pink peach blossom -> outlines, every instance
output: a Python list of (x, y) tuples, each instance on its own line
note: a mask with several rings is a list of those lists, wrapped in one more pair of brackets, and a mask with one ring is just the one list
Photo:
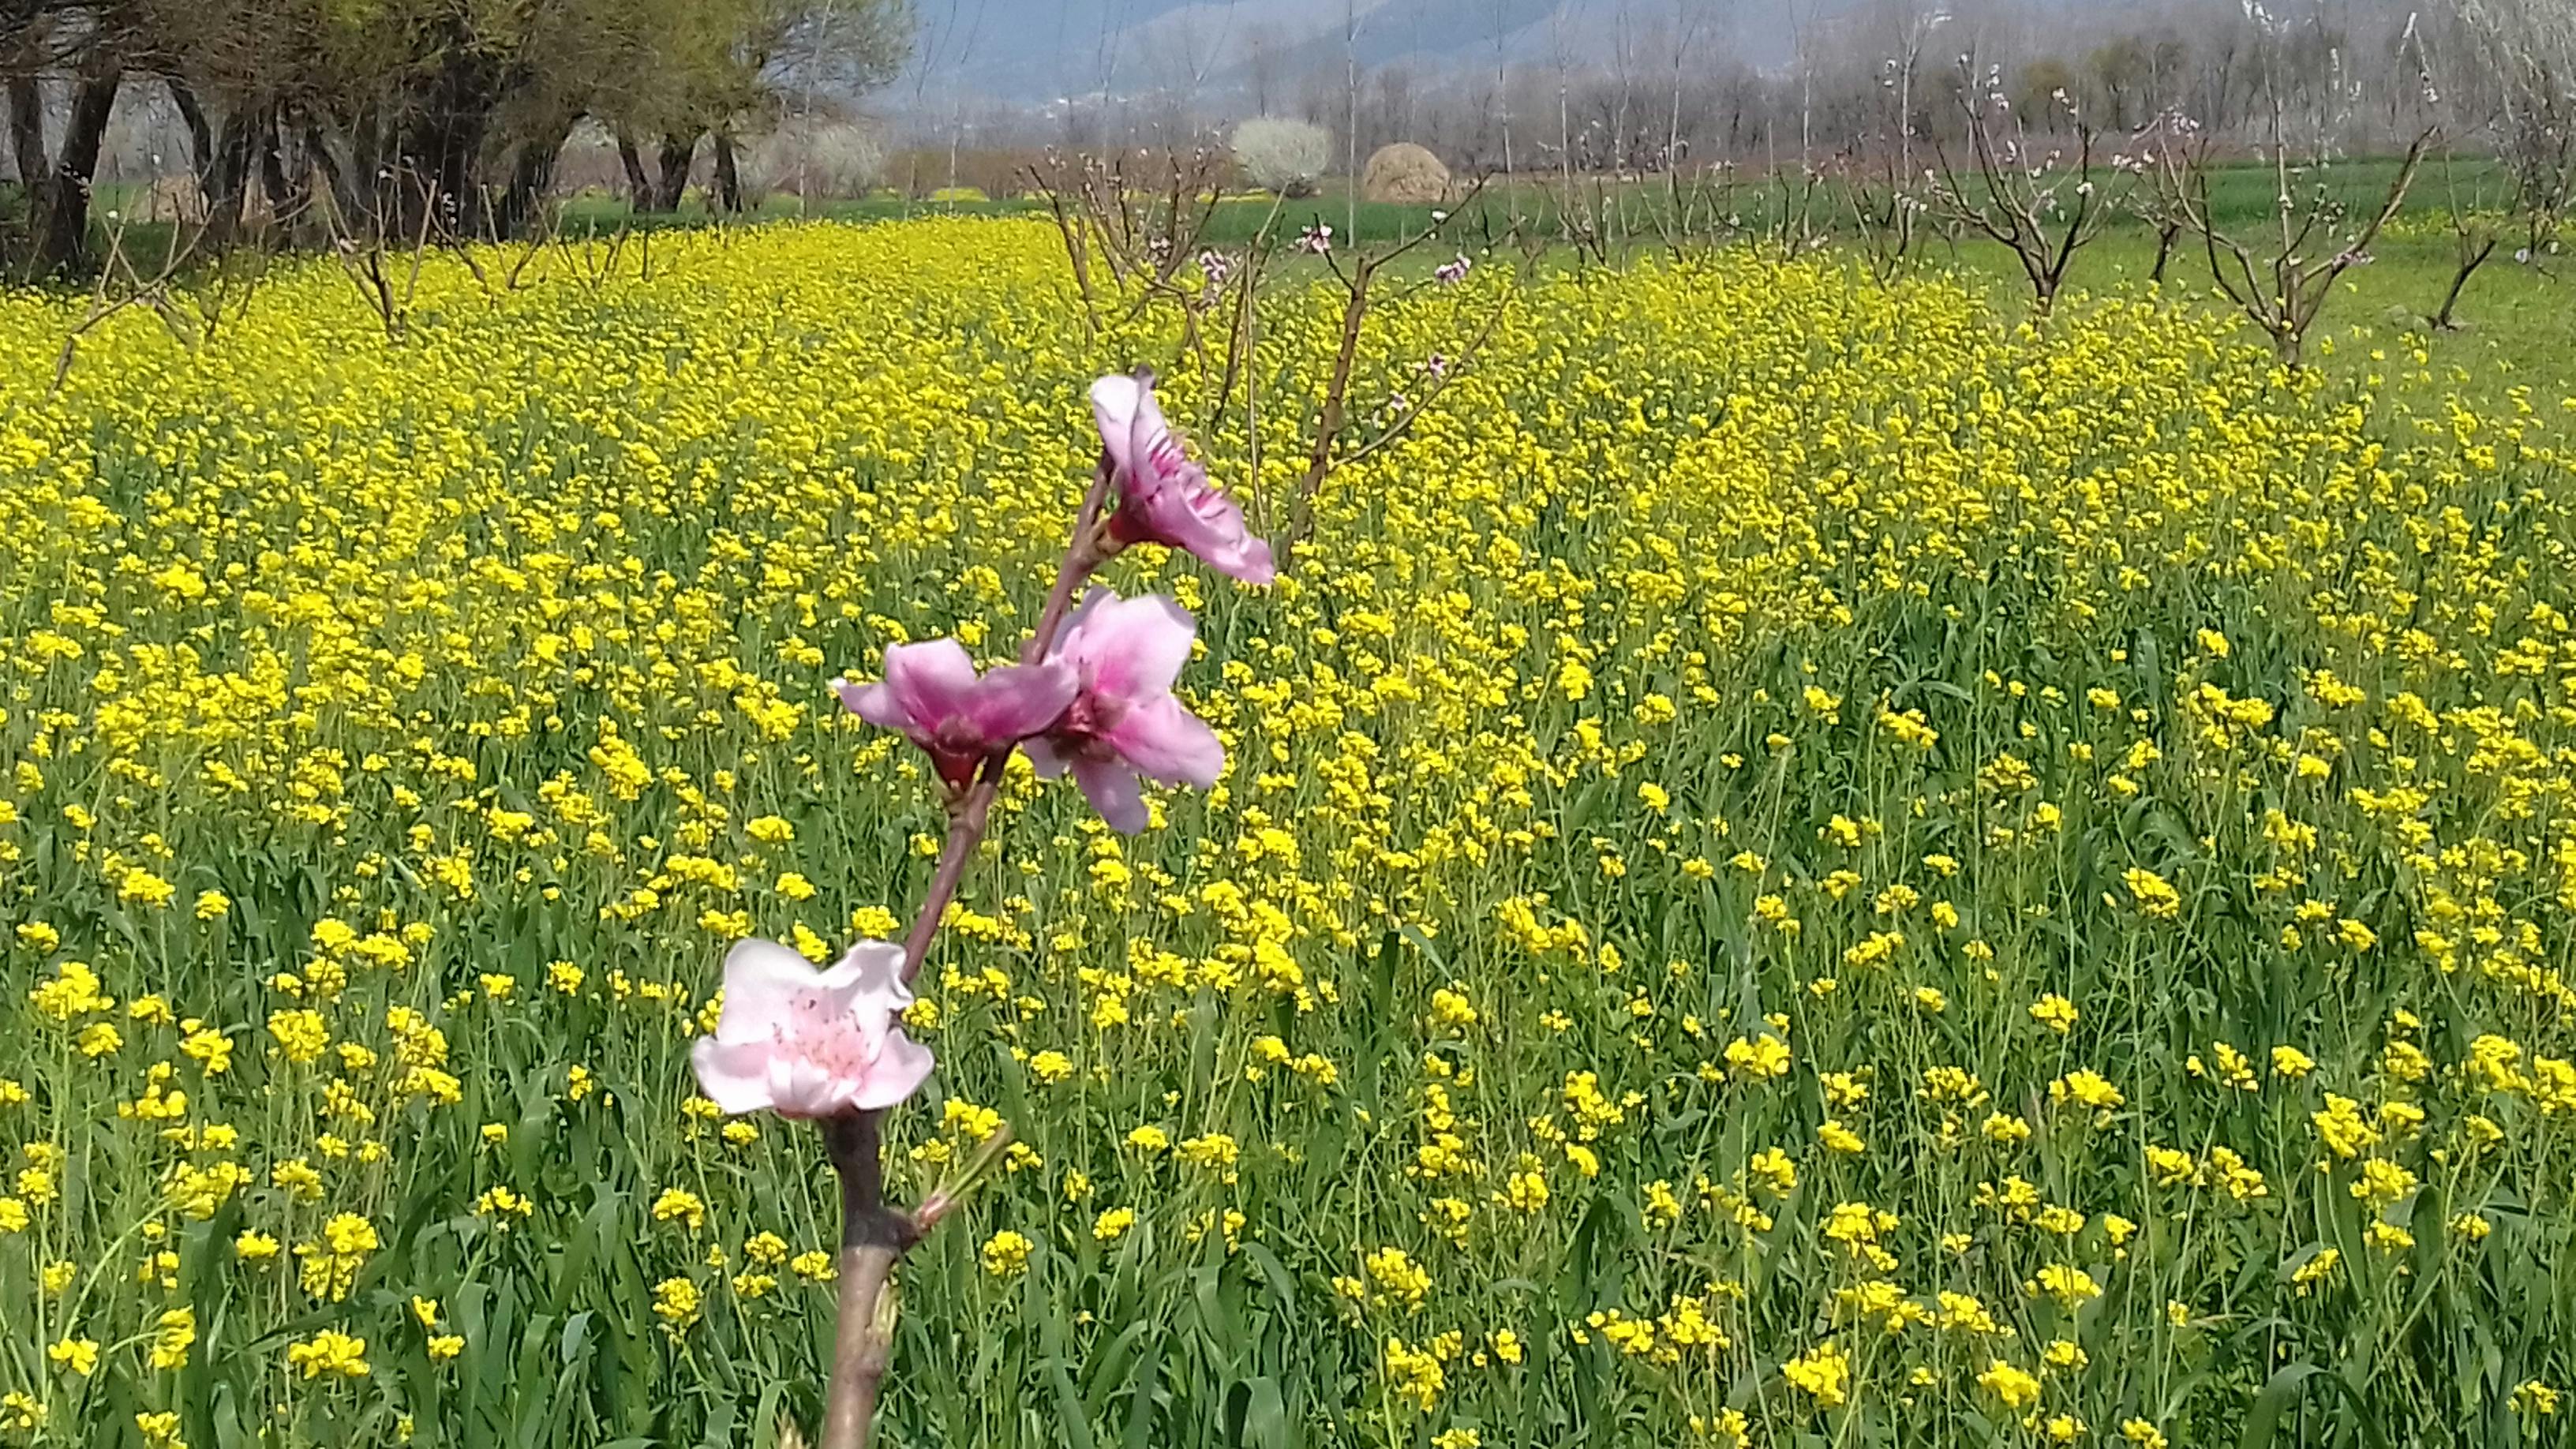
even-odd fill
[(1204, 469), (1190, 459), (1171, 430), (1153, 394), (1150, 374), (1103, 376), (1091, 386), (1090, 397), (1103, 444), (1112, 461), (1120, 491), (1118, 505), (1110, 521), (1113, 535), (1125, 543), (1148, 542), (1184, 549), (1218, 571), (1247, 583), (1267, 584), (1276, 576), (1270, 545), (1247, 532), (1240, 508), (1210, 481)]
[(985, 758), (1049, 727), (1073, 701), (1077, 682), (1072, 668), (1054, 663), (999, 666), (979, 678), (963, 647), (950, 638), (890, 646), (885, 653), (886, 679), (877, 683), (837, 682), (834, 687), (846, 707), (870, 723), (901, 732), (931, 756), (941, 777), (954, 789), (965, 789)]
[(1141, 830), (1149, 819), (1137, 777), (1204, 788), (1213, 785), (1223, 769), (1224, 751), (1213, 730), (1173, 697), (1169, 690), (1189, 657), (1196, 627), (1190, 616), (1167, 597), (1122, 599), (1104, 589), (1093, 591), (1065, 624), (1051, 657), (1075, 669), (1081, 682), (1073, 703), (1051, 730), (1024, 743), (1038, 774), (1051, 779), (1070, 769), (1088, 799), (1110, 825), (1127, 834)]
[(896, 1019), (913, 998), (901, 980), (902, 948), (875, 940), (860, 940), (829, 970), (818, 971), (794, 949), (772, 941), (749, 938), (736, 944), (725, 959), (723, 1002), (716, 1032), (696, 1040), (691, 1057), (702, 1092), (727, 1114), (769, 1110), (790, 1118), (823, 1118), (890, 1107), (916, 1092), (933, 1068), (932, 1052), (907, 1038)]

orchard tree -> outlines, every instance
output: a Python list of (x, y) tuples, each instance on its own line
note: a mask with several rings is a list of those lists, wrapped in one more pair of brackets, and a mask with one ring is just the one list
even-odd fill
[(2501, 173), (2499, 205), (2493, 209), (2453, 205), (2453, 226), (2460, 242), (2454, 276), (2434, 323), (2446, 328), (2471, 277), (2511, 239), (2517, 263), (2538, 266), (2559, 247), (2562, 226), (2576, 203), (2576, 9), (2559, 0), (2460, 0), (2460, 15), (2475, 53), (2472, 60), (2493, 85), (2494, 105), (2484, 119), (2482, 139)]
[[(58, 3), (54, 0), (0, 0), (0, 85), (5, 85), (11, 160), (19, 178), (26, 232), (25, 274), (52, 277), (86, 266), (91, 184), (124, 69), (124, 55), (133, 45), (130, 14), (112, 7)], [(68, 81), (68, 97), (56, 138), (49, 146), (43, 81), (50, 76)]]
[(741, 204), (730, 161), (734, 136), (773, 121), (789, 84), (843, 98), (883, 84), (901, 63), (913, 32), (907, 0), (90, 0), (0, 0), (0, 73), (26, 221), (22, 272), (56, 276), (86, 265), (91, 183), (109, 119), (123, 87), (165, 85), (188, 130), (206, 217), (194, 244), (221, 247), (240, 227), (254, 183), (275, 215), (345, 240), (460, 240), (513, 234), (525, 225), (551, 182), (555, 160), (575, 123), (586, 116), (659, 137), (664, 176), (652, 199), (675, 203), (701, 136), (716, 135), (720, 186), (730, 203)]

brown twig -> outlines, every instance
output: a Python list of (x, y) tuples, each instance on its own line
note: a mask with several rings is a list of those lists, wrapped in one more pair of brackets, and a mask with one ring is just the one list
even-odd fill
[[(1480, 178), (1455, 209), (1439, 222), (1381, 254), (1357, 253), (1347, 273), (1329, 251), (1324, 259), (1345, 291), (1346, 299), (1334, 361), (1309, 447), (1307, 467), (1298, 484), (1288, 528), (1277, 544), (1281, 571), (1293, 566), (1295, 552), (1312, 532), (1314, 503), (1331, 472), (1378, 450), (1408, 430), (1419, 409), (1411, 409), (1382, 435), (1355, 453), (1338, 457), (1334, 453), (1347, 418), (1348, 393), (1364, 321), (1372, 306), (1372, 288), (1381, 270), (1436, 235), (1480, 196), (1488, 178)], [(1506, 293), (1470, 344), (1470, 351), (1481, 347), (1508, 300)], [(1418, 286), (1393, 299), (1400, 302)]]
[(886, 1208), (883, 1202), (881, 1112), (865, 1112), (820, 1122), (826, 1148), (841, 1185), (843, 1223), (839, 1265), (839, 1317), (821, 1449), (864, 1449), (872, 1434), (876, 1400), (890, 1357), (892, 1327), (889, 1289), (894, 1262), (920, 1238), (921, 1229), (909, 1216)]
[[(206, 234), (201, 229), (182, 246), (174, 246), (165, 253), (162, 268), (149, 280), (143, 278), (123, 249), (124, 223), (119, 217), (108, 230), (108, 257), (103, 261), (84, 319), (67, 331), (59, 352), (47, 397), (59, 396), (75, 362), (79, 339), (129, 307), (140, 306), (151, 309), (185, 346), (190, 340), (168, 306), (168, 292), (172, 281)], [(124, 295), (110, 300), (107, 289), (121, 269), (130, 287)]]
[[(951, 826), (928, 891), (905, 938), (902, 978), (906, 985), (917, 978), (942, 917), (985, 830), (1014, 743), (987, 756), (970, 785), (950, 805)], [(1111, 477), (1111, 462), (1104, 453), (1077, 516), (1072, 539), (1033, 634), (1021, 651), (1021, 663), (1032, 664), (1044, 660), (1082, 581), (1109, 555), (1098, 525)]]
[[(894, 1321), (892, 1272), (898, 1260), (957, 1205), (955, 1193), (936, 1192), (911, 1214), (887, 1207), (883, 1199), (882, 1112), (860, 1112), (819, 1123), (841, 1189), (843, 1229), (839, 1262), (840, 1284), (835, 1350), (820, 1449), (865, 1449), (871, 1437), (877, 1398), (890, 1361)], [(983, 839), (1014, 742), (986, 757), (968, 788), (950, 803), (951, 827), (928, 891), (904, 940), (903, 982), (916, 979), (966, 866)], [(1071, 540), (1035, 629), (1019, 656), (1024, 664), (1045, 659), (1083, 581), (1110, 553), (1099, 523), (1112, 478), (1111, 461), (1104, 452), (1076, 517)], [(987, 1159), (1008, 1144), (1008, 1128), (985, 1141), (981, 1155)]]

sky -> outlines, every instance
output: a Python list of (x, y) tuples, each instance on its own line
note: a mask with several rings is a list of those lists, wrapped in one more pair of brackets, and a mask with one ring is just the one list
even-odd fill
[[(1690, 51), (1766, 69), (1786, 68), (1795, 56), (1798, 36), (1846, 28), (1894, 30), (1908, 13), (1948, 10), (1963, 24), (1991, 22), (2016, 30), (2032, 25), (2074, 44), (2115, 22), (2159, 19), (2190, 33), (2197, 13), (2241, 21), (2248, 0), (915, 0), (921, 23), (914, 65), (880, 102), (897, 111), (943, 111), (965, 102), (996, 101), (1042, 108), (1060, 100), (1188, 91), (1220, 110), (1245, 95), (1248, 59), (1258, 48), (1272, 56), (1273, 94), (1295, 94), (1300, 78), (1322, 71), (1339, 75), (1347, 48), (1367, 70), (1399, 61), (1426, 75), (1510, 65), (1605, 65), (1621, 51), (1650, 68), (1668, 63), (1674, 33), (1691, 35)], [(2366, 13), (2397, 14), (2426, 0), (2263, 0), (2275, 18), (2347, 23)]]

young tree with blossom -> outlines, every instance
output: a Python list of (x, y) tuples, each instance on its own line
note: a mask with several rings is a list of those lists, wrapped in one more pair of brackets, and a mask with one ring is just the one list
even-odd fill
[(935, 1066), (931, 1051), (905, 1036), (899, 1019), (961, 875), (985, 834), (1010, 755), (1024, 751), (1042, 779), (1068, 775), (1111, 827), (1132, 834), (1149, 824), (1143, 782), (1212, 787), (1224, 767), (1218, 736), (1171, 693), (1196, 637), (1193, 618), (1169, 597), (1123, 598), (1103, 587), (1073, 601), (1096, 570), (1126, 548), (1145, 542), (1184, 550), (1236, 581), (1263, 586), (1275, 577), (1270, 545), (1248, 533), (1240, 510), (1183, 448), (1154, 397), (1151, 373), (1098, 378), (1089, 392), (1102, 450), (1049, 598), (1017, 661), (981, 672), (955, 639), (889, 646), (881, 681), (837, 686), (844, 705), (869, 723), (899, 732), (929, 756), (944, 792), (950, 828), (928, 890), (903, 943), (860, 940), (831, 968), (818, 970), (789, 945), (746, 939), (727, 954), (718, 1026), (694, 1045), (693, 1064), (704, 1094), (727, 1113), (762, 1111), (817, 1123), (842, 1189), (839, 1320), (820, 1449), (859, 1449), (868, 1443), (894, 1331), (893, 1267), (944, 1217), (1007, 1144), (1008, 1130), (997, 1133), (958, 1177), (910, 1210), (887, 1204), (883, 1188), (883, 1115), (921, 1088)]

